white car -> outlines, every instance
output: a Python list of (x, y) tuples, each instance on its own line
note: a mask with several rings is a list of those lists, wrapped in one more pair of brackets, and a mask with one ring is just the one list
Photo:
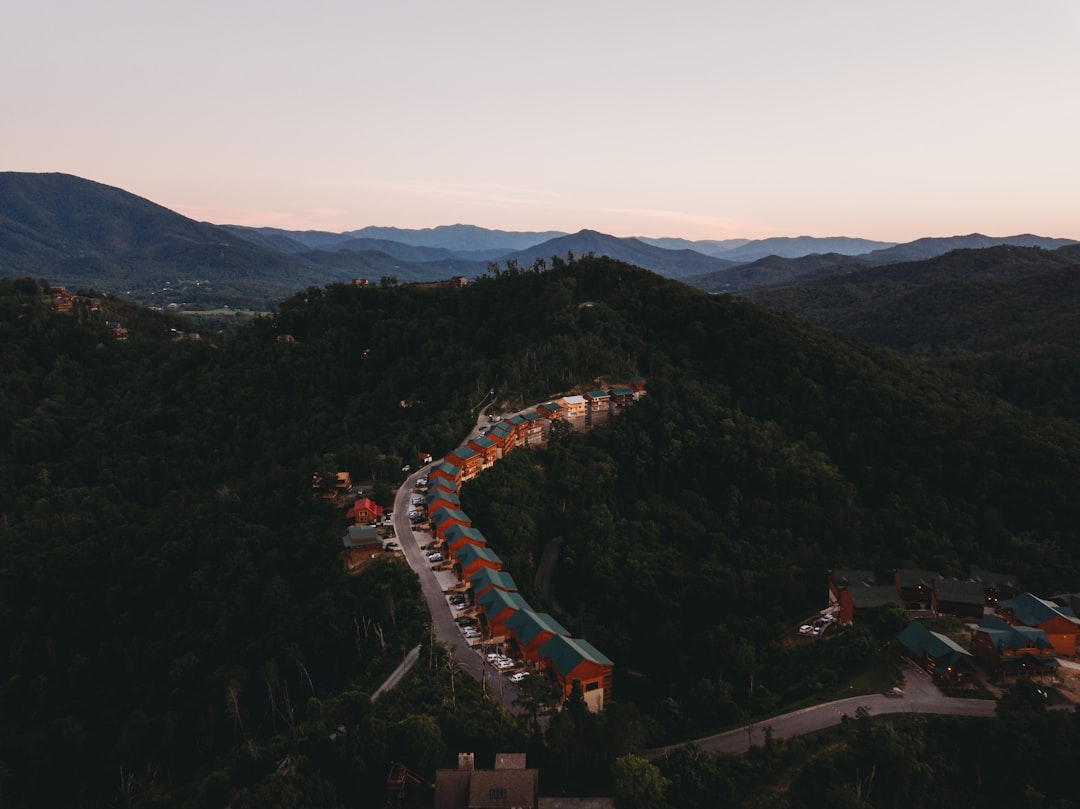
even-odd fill
[(504, 669), (513, 668), (517, 663), (513, 660), (504, 658), (495, 662), (495, 666), (500, 669)]
[(802, 625), (797, 632), (801, 635), (808, 635), (812, 633), (813, 627), (810, 625)]
[(530, 673), (526, 671), (517, 672), (510, 676), (510, 681), (514, 683), (519, 683), (523, 681)]

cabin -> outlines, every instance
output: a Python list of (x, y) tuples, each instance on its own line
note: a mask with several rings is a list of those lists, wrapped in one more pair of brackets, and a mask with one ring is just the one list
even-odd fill
[(1056, 651), (1046, 633), (1037, 628), (1011, 625), (996, 615), (983, 617), (973, 634), (972, 647), (975, 658), (996, 678), (1002, 678), (1039, 675), (1040, 679), (1047, 675), (1053, 676), (1060, 666)]
[(864, 618), (867, 612), (877, 607), (890, 603), (903, 605), (894, 587), (890, 585), (876, 585), (856, 584), (845, 588), (840, 591), (839, 611), (839, 620), (842, 625), (850, 625)]
[(467, 442), (467, 447), (473, 450), (479, 454), (481, 458), (481, 468), (484, 469), (490, 468), (500, 458), (499, 446), (493, 439), (486, 435), (482, 435)]
[(473, 479), (483, 470), (484, 456), (467, 445), (459, 447), (445, 456), (445, 460), (461, 468), (461, 482)]
[(459, 275), (451, 277), (448, 282), (451, 288), (464, 288), (469, 282), (466, 276)]
[(894, 574), (894, 583), (896, 591), (904, 605), (910, 609), (929, 609), (932, 598), (932, 594), (935, 580), (943, 578), (940, 574), (935, 571), (911, 569), (895, 569)]
[(572, 694), (574, 680), (580, 681), (586, 704), (592, 712), (600, 712), (611, 701), (613, 684), (613, 662), (585, 640), (555, 635), (540, 647), (539, 654), (541, 665), (566, 696)]
[(447, 530), (453, 525), (466, 526), (471, 526), (471, 519), (463, 512), (459, 510), (444, 508), (440, 508), (429, 516), (433, 535), (439, 539), (445, 539)]
[(634, 393), (636, 398), (639, 398), (645, 394), (646, 379), (641, 376), (634, 376), (631, 380), (629, 386)]
[(964, 581), (952, 579), (935, 579), (933, 583), (933, 590), (931, 596), (931, 609), (935, 616), (948, 615), (971, 619), (975, 621), (981, 620), (985, 612), (986, 597), (983, 583), (976, 581)]
[(459, 579), (463, 581), (468, 580), (483, 568), (490, 568), (494, 570), (502, 570), (502, 560), (495, 552), (485, 546), (477, 546), (469, 544), (465, 544), (454, 554), (456, 571)]
[(537, 613), (530, 609), (518, 611), (506, 621), (506, 628), (512, 646), (523, 659), (530, 662), (539, 662), (539, 649), (552, 638), (557, 635), (568, 637), (572, 634), (548, 613)]
[(971, 574), (972, 579), (981, 583), (984, 589), (985, 603), (991, 606), (996, 606), (1000, 601), (1014, 598), (1020, 591), (1017, 577), (1012, 575), (979, 570), (973, 570)]
[(459, 466), (445, 459), (428, 472), (429, 488), (440, 480), (444, 480), (450, 485), (450, 489), (456, 492), (460, 490), (460, 485), (462, 481), (462, 472)]
[(911, 621), (898, 636), (898, 640), (905, 654), (917, 665), (939, 682), (962, 682), (970, 677), (973, 673), (970, 666), (971, 653), (946, 636), (929, 630), (917, 621)]
[(469, 544), (479, 547), (484, 547), (487, 543), (484, 534), (475, 527), (455, 524), (449, 527), (442, 538), (452, 553), (461, 549), (464, 545)]
[(499, 459), (505, 456), (515, 447), (515, 428), (509, 421), (504, 420), (499, 422), (486, 433), (487, 437), (495, 443)]
[(586, 392), (585, 397), (587, 401), (587, 421), (590, 427), (605, 423), (609, 420), (610, 414), (611, 398), (609, 393), (605, 390), (595, 390)]
[(473, 753), (461, 753), (458, 758), (458, 769), (436, 769), (433, 809), (536, 809), (539, 805), (538, 790), (539, 770), (526, 768), (526, 754), (495, 754), (495, 768), (491, 770), (475, 769)]
[(482, 597), (477, 598), (475, 602), (482, 614), (489, 633), (493, 638), (505, 634), (507, 621), (512, 615), (521, 610), (530, 610), (529, 605), (517, 591), (509, 591), (496, 588), (489, 588)]
[(876, 585), (876, 577), (872, 571), (864, 570), (829, 570), (828, 575), (828, 602), (831, 607), (840, 604), (840, 592), (853, 584), (864, 585)]
[(615, 414), (623, 407), (634, 403), (635, 399), (635, 395), (633, 389), (627, 386), (611, 387), (608, 392), (611, 398), (612, 409)]
[(521, 415), (522, 423), (522, 446), (528, 447), (543, 446), (545, 442), (545, 431), (544, 427), (545, 421), (539, 413), (534, 412), (530, 412)]
[(563, 417), (576, 429), (581, 430), (587, 428), (588, 410), (588, 401), (583, 395), (571, 395), (559, 399), (557, 403), (563, 409)]
[(343, 544), (342, 560), (345, 570), (350, 571), (356, 568), (360, 563), (374, 554), (382, 550), (382, 541), (376, 529), (370, 526), (352, 525), (342, 538)]
[(486, 593), (489, 589), (495, 588), (510, 592), (516, 592), (518, 589), (511, 575), (505, 571), (484, 567), (468, 579), (472, 592), (474, 602)]
[(370, 525), (382, 520), (384, 513), (384, 509), (369, 498), (361, 498), (356, 500), (346, 513), (346, 517), (352, 520), (354, 525)]
[(424, 498), (424, 502), (428, 513), (432, 514), (441, 509), (446, 509), (460, 511), (460, 500), (457, 493), (448, 491), (438, 486), (429, 489)]
[(1037, 628), (1044, 632), (1059, 656), (1074, 656), (1076, 652), (1077, 636), (1080, 620), (1070, 608), (1037, 597), (1029, 593), (1023, 593), (1014, 598), (998, 603), (997, 616), (1012, 626), (1023, 626)]

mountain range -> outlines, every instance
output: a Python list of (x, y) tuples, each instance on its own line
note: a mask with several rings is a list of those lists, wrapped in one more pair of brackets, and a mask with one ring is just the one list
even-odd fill
[(901, 245), (847, 237), (811, 237), (690, 241), (676, 238), (622, 238), (585, 229), (576, 233), (499, 231), (461, 224), (416, 230), (387, 227), (369, 227), (338, 233), (200, 223), (123, 190), (66, 174), (2, 172), (0, 176), (0, 276), (45, 278), (54, 284), (126, 295), (139, 303), (197, 309), (228, 305), (267, 309), (299, 289), (362, 278), (385, 283), (437, 281), (460, 275), (472, 277), (486, 273), (492, 261), (528, 268), (558, 256), (605, 255), (711, 291), (741, 292), (804, 277), (813, 278), (885, 264), (929, 258), (957, 249), (1005, 244), (1053, 249), (1075, 241), (1030, 235), (996, 238), (978, 234), (945, 238), (928, 238)]

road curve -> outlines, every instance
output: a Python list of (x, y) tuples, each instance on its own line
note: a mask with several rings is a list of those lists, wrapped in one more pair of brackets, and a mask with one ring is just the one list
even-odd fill
[[(994, 717), (997, 704), (995, 700), (956, 698), (945, 697), (918, 673), (910, 670), (905, 673), (905, 695), (901, 697), (874, 694), (851, 697), (806, 708), (726, 732), (694, 740), (694, 744), (711, 753), (743, 754), (753, 745), (763, 745), (765, 741), (765, 729), (770, 728), (774, 739), (782, 739), (813, 732), (840, 724), (844, 716), (854, 717), (858, 707), (864, 707), (873, 715), (904, 713), (916, 713), (984, 717)], [(683, 743), (645, 750), (645, 758), (655, 759), (681, 748)]]

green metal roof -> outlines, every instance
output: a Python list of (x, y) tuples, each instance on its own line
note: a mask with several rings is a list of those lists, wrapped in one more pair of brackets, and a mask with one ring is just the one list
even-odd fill
[(850, 597), (853, 605), (858, 608), (867, 609), (889, 603), (902, 603), (893, 585), (863, 585), (857, 584), (847, 587), (846, 591)]
[(996, 615), (985, 616), (979, 624), (977, 631), (986, 634), (999, 652), (1008, 649), (1014, 650), (1033, 645), (1038, 649), (1052, 648), (1052, 644), (1043, 630), (1034, 627), (1020, 626), (1012, 626)]
[(495, 618), (508, 609), (517, 611), (530, 609), (529, 605), (517, 591), (506, 591), (493, 587), (477, 600), (478, 606), (483, 610), (489, 621)]
[(906, 648), (918, 657), (928, 656), (939, 664), (952, 666), (962, 658), (967, 658), (971, 656), (969, 652), (946, 636), (929, 630), (917, 621), (911, 621), (898, 637), (899, 642)]
[(939, 600), (974, 606), (985, 606), (985, 591), (984, 586), (981, 582), (973, 581), (963, 581), (948, 579), (940, 579), (934, 581), (934, 591)]
[(496, 553), (485, 546), (479, 546), (466, 544), (454, 554), (462, 566), (465, 567), (478, 559), (494, 563), (501, 566), (502, 560)]
[(570, 636), (570, 632), (563, 627), (551, 615), (544, 613), (536, 613), (529, 609), (519, 611), (506, 622), (507, 628), (512, 630), (521, 643), (529, 643), (543, 632), (548, 632), (554, 635)]
[(1012, 611), (1019, 621), (1029, 626), (1037, 626), (1057, 617), (1063, 618), (1075, 624), (1080, 624), (1080, 621), (1072, 610), (1039, 598), (1029, 593), (1023, 593), (1014, 598), (1000, 603), (1000, 609)]
[(371, 526), (351, 526), (348, 531), (342, 538), (344, 547), (347, 548), (375, 544), (382, 544), (377, 529)]
[(586, 641), (560, 635), (556, 635), (539, 648), (539, 654), (543, 657), (551, 659), (554, 666), (558, 673), (564, 677), (570, 674), (580, 665), (585, 662), (590, 662), (600, 665), (612, 666), (613, 662)]
[(455, 506), (460, 506), (459, 496), (455, 493), (440, 489), (429, 490), (425, 497), (425, 501), (430, 506), (433, 502), (443, 501)]
[(457, 520), (463, 523), (471, 523), (470, 518), (463, 512), (458, 509), (454, 509), (445, 507), (441, 507), (434, 512), (431, 516), (431, 521), (433, 525), (438, 525), (448, 519)]
[(486, 539), (482, 533), (475, 527), (456, 524), (447, 529), (445, 538), (448, 543), (452, 544), (463, 537), (473, 540), (482, 544), (486, 544)]
[(473, 588), (474, 592), (479, 592), (491, 586), (504, 590), (517, 591), (517, 587), (511, 575), (505, 571), (484, 567), (472, 575), (469, 580)]

